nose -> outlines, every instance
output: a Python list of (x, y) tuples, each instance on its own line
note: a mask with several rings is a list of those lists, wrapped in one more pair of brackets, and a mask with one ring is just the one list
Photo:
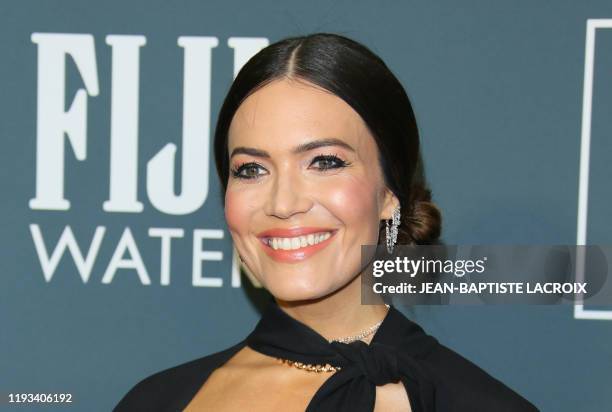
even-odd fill
[(289, 171), (278, 172), (274, 177), (270, 191), (265, 202), (264, 212), (269, 216), (274, 216), (283, 219), (289, 218), (295, 214), (305, 212), (309, 210), (312, 204), (307, 195), (303, 179), (299, 176), (299, 172)]

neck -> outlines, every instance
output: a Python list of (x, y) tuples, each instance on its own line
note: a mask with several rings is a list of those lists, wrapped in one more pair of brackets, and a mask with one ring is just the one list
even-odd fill
[[(388, 310), (381, 300), (381, 305), (361, 305), (361, 275), (359, 275), (342, 288), (331, 294), (318, 299), (295, 301), (284, 301), (280, 299), (275, 299), (280, 308), (293, 317), (313, 329), (328, 340), (354, 335), (382, 320), (385, 316)], [(374, 334), (362, 339), (369, 343)]]

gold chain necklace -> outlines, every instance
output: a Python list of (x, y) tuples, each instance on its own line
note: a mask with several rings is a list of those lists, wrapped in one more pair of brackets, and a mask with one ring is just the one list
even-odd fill
[[(335, 372), (341, 370), (341, 367), (335, 366), (328, 364), (307, 364), (300, 362), (288, 360), (289, 359), (276, 358), (280, 363), (311, 372), (321, 373), (322, 372)], [(384, 320), (381, 320), (374, 325), (367, 328), (355, 335), (329, 340), (330, 343), (335, 342), (348, 343), (360, 340), (376, 332)], [(389, 304), (385, 304), (386, 308), (390, 308)]]

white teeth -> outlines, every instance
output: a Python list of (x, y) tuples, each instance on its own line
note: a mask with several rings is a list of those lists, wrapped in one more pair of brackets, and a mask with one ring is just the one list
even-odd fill
[(322, 233), (310, 234), (303, 236), (296, 237), (290, 238), (269, 238), (267, 242), (274, 249), (292, 250), (316, 244), (327, 239), (331, 236), (331, 232), (320, 232)]

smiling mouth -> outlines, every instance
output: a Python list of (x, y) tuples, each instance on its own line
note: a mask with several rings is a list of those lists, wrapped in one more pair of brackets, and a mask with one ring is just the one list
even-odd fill
[(320, 244), (333, 236), (336, 230), (329, 231), (323, 231), (300, 236), (290, 237), (264, 237), (260, 238), (264, 244), (275, 250), (281, 250), (288, 251), (297, 250)]
[(317, 253), (329, 245), (338, 229), (333, 230), (317, 232), (299, 236), (289, 237), (277, 237), (267, 236), (259, 238), (265, 253), (274, 260), (287, 263), (295, 263), (304, 260)]

